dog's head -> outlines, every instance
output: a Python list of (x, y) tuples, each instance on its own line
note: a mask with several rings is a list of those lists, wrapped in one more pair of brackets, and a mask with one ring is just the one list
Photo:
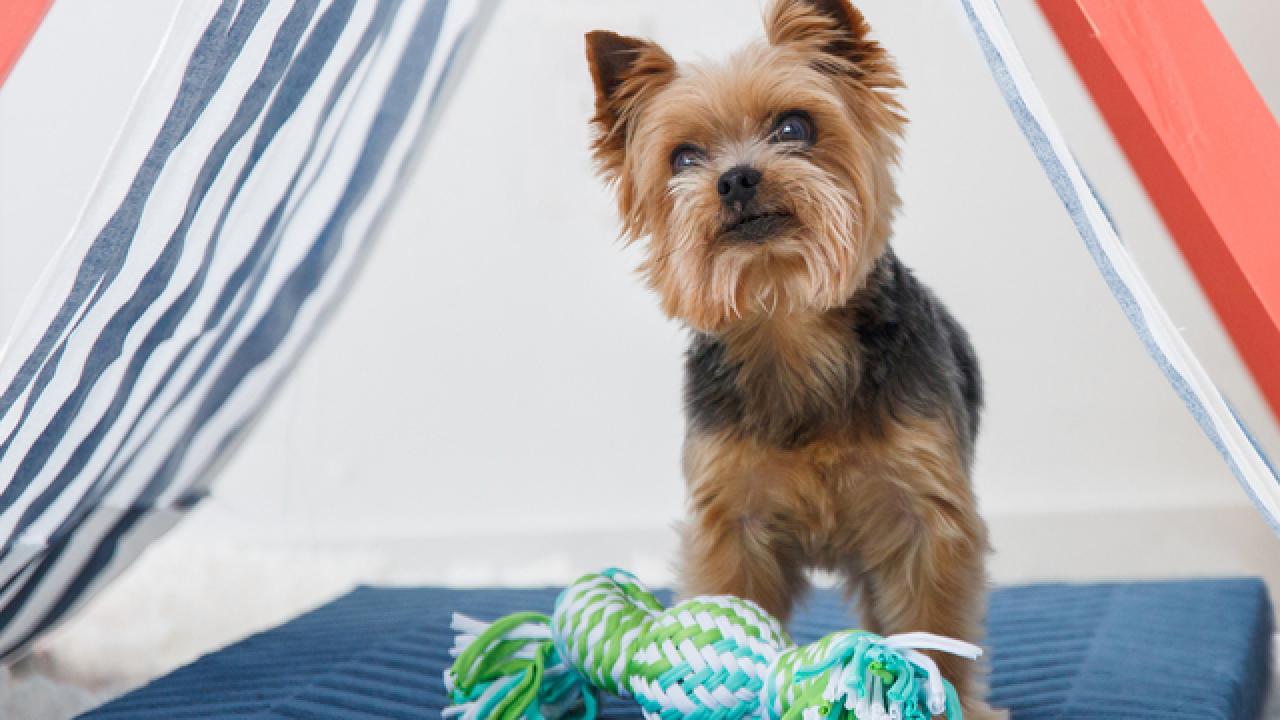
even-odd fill
[(716, 332), (738, 319), (766, 313), (827, 309), (847, 302), (884, 248), (898, 200), (890, 175), (905, 120), (891, 92), (902, 86), (890, 56), (868, 36), (870, 26), (848, 0), (774, 0), (765, 15), (766, 40), (754, 42), (720, 65), (677, 65), (661, 47), (648, 41), (598, 30), (587, 35), (587, 56), (596, 90), (594, 157), (603, 176), (615, 186), (625, 239), (649, 238), (641, 271), (660, 297), (665, 311), (701, 331)]

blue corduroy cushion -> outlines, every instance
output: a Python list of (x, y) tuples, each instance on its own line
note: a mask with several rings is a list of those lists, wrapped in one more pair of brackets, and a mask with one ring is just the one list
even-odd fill
[[(993, 670), (992, 703), (1012, 710), (1015, 720), (1174, 719), (1184, 720), (1251, 719), (1259, 715), (1269, 676), (1272, 612), (1265, 586), (1255, 578), (1082, 585), (1047, 584), (999, 589), (991, 596), (989, 628)], [(452, 637), (447, 625), (454, 609), (485, 619), (521, 610), (549, 610), (558, 590), (478, 590), (361, 588), (319, 609), (208, 656), (81, 717), (99, 719), (259, 718), (332, 719), (437, 717), (445, 700), (441, 678)], [(836, 592), (818, 592), (791, 624), (795, 640), (806, 643), (831, 630), (856, 625)], [(639, 718), (636, 707), (625, 700), (607, 703), (605, 718)]]

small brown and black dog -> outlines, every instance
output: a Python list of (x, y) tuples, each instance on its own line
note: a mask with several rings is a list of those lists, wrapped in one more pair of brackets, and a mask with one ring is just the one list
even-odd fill
[[(686, 368), (687, 434), (684, 461), (691, 515), (684, 529), (683, 590), (687, 593), (727, 593), (751, 598), (785, 621), (812, 567), (839, 572), (860, 598), (864, 627), (883, 633), (923, 630), (976, 642), (984, 622), (986, 533), (969, 480), (982, 395), (977, 362), (965, 332), (887, 246), (898, 201), (892, 176), (905, 119), (893, 92), (903, 86), (890, 56), (871, 38), (863, 15), (845, 0), (774, 0), (765, 14), (766, 36), (719, 65), (678, 65), (655, 43), (602, 31), (587, 34), (587, 55), (596, 90), (594, 157), (602, 174), (615, 187), (625, 239), (648, 239), (641, 271), (666, 311), (693, 330)], [(966, 719), (1004, 718), (985, 704), (981, 674), (970, 662), (943, 655), (935, 659), (962, 696)]]

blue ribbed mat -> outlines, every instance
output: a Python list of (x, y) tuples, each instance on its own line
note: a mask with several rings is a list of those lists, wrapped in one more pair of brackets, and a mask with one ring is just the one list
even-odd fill
[[(1252, 719), (1259, 715), (1269, 676), (1272, 612), (1265, 586), (1257, 579), (1230, 579), (1148, 583), (1080, 585), (1047, 584), (996, 590), (991, 599), (989, 626), (993, 668), (992, 701), (1013, 710), (1014, 720), (1173, 719), (1185, 720)], [(450, 612), (457, 610), (485, 619), (520, 610), (549, 610), (558, 590), (478, 590), (361, 588), (321, 608), (202, 659), (81, 717), (94, 719), (279, 718), (342, 720), (365, 718), (437, 718), (444, 701), (441, 673), (448, 661)], [(836, 592), (819, 592), (791, 625), (796, 640), (805, 643), (828, 631), (854, 624)], [(639, 718), (632, 704), (609, 703), (605, 718)]]

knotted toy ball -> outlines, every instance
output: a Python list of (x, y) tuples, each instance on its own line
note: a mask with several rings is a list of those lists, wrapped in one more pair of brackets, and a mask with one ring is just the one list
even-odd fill
[(945, 712), (949, 720), (963, 719), (956, 692), (923, 650), (941, 651), (975, 660), (981, 653), (980, 647), (923, 632), (883, 637), (860, 630), (838, 631), (806, 646), (794, 646), (776, 619), (750, 600), (729, 596), (698, 596), (667, 609), (629, 572), (611, 569), (583, 576), (559, 594), (552, 616), (530, 612), (513, 614), (488, 624), (455, 613), (452, 628), (459, 633), (451, 652), (456, 660), (444, 676), (451, 703), (442, 716), (459, 720), (594, 720), (601, 692), (634, 697), (648, 720), (924, 720)]

